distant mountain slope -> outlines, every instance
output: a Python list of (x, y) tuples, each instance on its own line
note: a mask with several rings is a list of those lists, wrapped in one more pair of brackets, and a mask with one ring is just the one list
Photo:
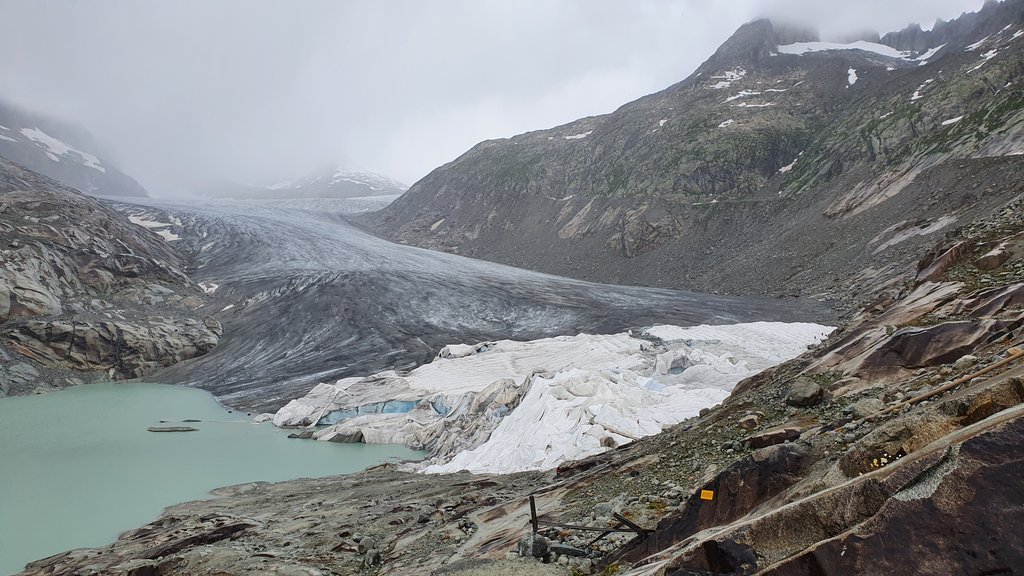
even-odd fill
[(145, 197), (147, 193), (139, 183), (102, 158), (99, 147), (85, 131), (78, 127), (29, 113), (0, 101), (0, 157), (16, 162), (30, 169), (88, 194), (111, 196)]
[(387, 208), (366, 218), (369, 224), (397, 241), (590, 280), (748, 294), (811, 294), (827, 297), (850, 293), (850, 280), (875, 287), (913, 264), (914, 254), (946, 225), (995, 209), (1022, 192), (1024, 140), (1024, 0), (1006, 0), (924, 33), (915, 27), (877, 39), (849, 44), (822, 43), (813, 32), (786, 29), (764, 19), (745, 25), (687, 80), (607, 114), (502, 140), (484, 142), (424, 178)]
[(322, 198), (356, 198), (380, 196), (396, 196), (406, 191), (409, 187), (390, 177), (372, 172), (347, 170), (342, 168), (330, 168), (297, 179), (262, 185), (225, 184), (209, 185), (203, 186), (212, 195), (224, 198), (245, 199), (299, 199)]

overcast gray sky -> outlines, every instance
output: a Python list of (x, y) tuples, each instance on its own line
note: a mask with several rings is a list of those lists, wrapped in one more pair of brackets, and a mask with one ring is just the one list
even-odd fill
[(0, 98), (84, 125), (113, 152), (120, 165), (156, 192), (175, 180), (202, 177), (252, 181), (297, 175), (330, 163), (378, 171), (410, 184), (482, 140), (512, 135), (610, 111), (631, 100), (666, 87), (686, 77), (744, 22), (763, 16), (814, 23), (825, 36), (873, 28), (885, 33), (916, 21), (928, 28), (938, 16), (947, 19), (980, 7), (983, 0), (561, 0), (177, 0), (0, 0)]

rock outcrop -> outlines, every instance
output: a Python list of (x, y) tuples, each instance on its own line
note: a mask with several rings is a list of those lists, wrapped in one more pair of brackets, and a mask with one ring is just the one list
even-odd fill
[(69, 368), (80, 371), (106, 371), (109, 377), (116, 379), (140, 378), (178, 362), (204, 354), (216, 346), (221, 329), (216, 320), (209, 318), (204, 321), (188, 318), (163, 318), (153, 317), (142, 322), (120, 321), (81, 322), (73, 320), (32, 320), (10, 323), (8, 330), (8, 344), (12, 350), (45, 366), (53, 368)]
[(161, 237), (131, 223), (111, 207), (0, 158), (0, 343), (11, 363), (0, 368), (0, 395), (28, 393), (41, 388), (58, 387), (93, 378), (141, 378), (182, 360), (205, 354), (217, 344), (222, 329), (215, 319), (198, 317), (196, 309), (204, 303), (203, 292), (183, 274), (184, 262)]

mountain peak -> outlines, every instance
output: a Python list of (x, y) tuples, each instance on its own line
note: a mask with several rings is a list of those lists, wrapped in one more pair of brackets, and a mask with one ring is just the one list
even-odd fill
[(879, 42), (899, 50), (921, 52), (944, 44), (963, 45), (976, 41), (980, 37), (997, 33), (1006, 25), (1024, 22), (1024, 0), (988, 0), (980, 11), (964, 14), (956, 19), (949, 21), (937, 20), (931, 30), (925, 30), (918, 24), (912, 24), (901, 30), (885, 34)]
[(754, 64), (772, 56), (778, 45), (816, 41), (820, 38), (816, 31), (801, 27), (778, 23), (763, 17), (743, 25), (727, 40), (705, 64), (714, 68), (737, 64)]

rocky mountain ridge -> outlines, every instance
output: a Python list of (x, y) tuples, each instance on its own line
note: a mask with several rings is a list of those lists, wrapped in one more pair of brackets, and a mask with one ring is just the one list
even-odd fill
[[(820, 43), (812, 32), (777, 27), (765, 19), (745, 25), (689, 78), (659, 93), (628, 103), (613, 113), (507, 139), (484, 142), (428, 175), (387, 208), (364, 219), (368, 226), (396, 241), (589, 280), (772, 296), (796, 294), (849, 301), (851, 294), (871, 294), (914, 264), (914, 255), (951, 222), (971, 220), (1019, 194), (1020, 153), (1024, 151), (1024, 103), (1021, 99), (1024, 1), (1006, 0), (921, 34), (905, 31), (847, 45)], [(970, 187), (943, 184), (959, 180)]]
[(30, 113), (0, 101), (0, 157), (5, 158), (85, 193), (100, 196), (146, 197), (148, 192), (136, 181), (121, 171), (100, 152), (100, 147), (85, 130), (73, 125)]
[(195, 313), (205, 302), (203, 291), (182, 272), (184, 262), (166, 243), (167, 239), (133, 223), (107, 205), (16, 164), (0, 159), (0, 255), (4, 264), (0, 269), (0, 386), (0, 396), (23, 394), (90, 381), (144, 377), (181, 360), (205, 354), (217, 344), (222, 330), (218, 322)]

